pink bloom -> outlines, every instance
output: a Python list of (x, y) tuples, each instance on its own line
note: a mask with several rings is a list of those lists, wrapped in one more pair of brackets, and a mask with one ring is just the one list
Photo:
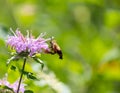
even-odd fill
[(9, 36), (7, 40), (7, 45), (8, 45), (13, 49), (15, 49), (17, 53), (26, 52), (27, 53), (28, 52), (30, 57), (31, 56), (32, 56), (37, 53), (41, 53), (47, 50), (49, 50), (49, 47), (47, 43), (45, 42), (51, 39), (47, 39), (43, 38), (44, 34), (42, 32), (38, 38), (34, 38), (31, 34), (30, 36), (28, 32), (26, 36), (23, 36), (23, 34), (21, 34), (21, 32), (17, 29), (15, 33), (13, 32), (14, 35), (13, 36)]
[(6, 78), (2, 78), (4, 79), (0, 80), (0, 85), (9, 86), (10, 84), (7, 80)]
[[(2, 78), (4, 79), (0, 80), (0, 85), (4, 86), (8, 86), (6, 87), (13, 89), (14, 92), (16, 93), (17, 92), (18, 84), (20, 82), (17, 81), (12, 84), (9, 83), (6, 78)], [(24, 86), (25, 88), (25, 84), (21, 83), (19, 92), (22, 93), (24, 93), (25, 90)]]
[[(10, 87), (8, 88), (12, 88), (13, 89), (15, 93), (17, 92), (19, 82), (17, 81), (12, 84), (8, 86)], [(25, 84), (21, 83), (19, 91), (20, 93), (24, 93), (25, 90), (24, 86), (25, 88)]]

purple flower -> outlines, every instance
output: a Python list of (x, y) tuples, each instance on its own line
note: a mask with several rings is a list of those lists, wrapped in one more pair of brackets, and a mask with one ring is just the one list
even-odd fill
[(6, 78), (2, 78), (4, 79), (0, 80), (0, 85), (9, 86), (10, 86), (10, 84), (7, 80)]
[(50, 38), (46, 39), (42, 37), (46, 34), (41, 33), (39, 37), (38, 38), (34, 38), (33, 36), (29, 34), (29, 31), (26, 36), (22, 36), (24, 35), (17, 29), (15, 33), (13, 32), (14, 35), (12, 36), (8, 36), (7, 43), (7, 45), (11, 47), (12, 49), (16, 50), (17, 53), (21, 53), (24, 52), (28, 53), (29, 56), (32, 56), (37, 53), (41, 53), (46, 51), (49, 50), (49, 47), (47, 43), (45, 42), (51, 39)]
[[(17, 81), (12, 84), (10, 84), (7, 80), (7, 78), (2, 78), (4, 79), (0, 80), (0, 85), (3, 86), (7, 86), (7, 87), (12, 89), (15, 93), (17, 92), (18, 81)], [(21, 83), (19, 92), (22, 93), (24, 93), (25, 90), (24, 86), (25, 88), (25, 84)]]
[[(17, 92), (18, 87), (17, 87), (19, 83), (17, 80), (16, 82), (15, 82), (9, 86), (8, 87), (13, 89), (15, 93)], [(24, 93), (25, 89), (24, 86), (25, 88), (25, 84), (21, 83), (19, 91), (20, 93)]]

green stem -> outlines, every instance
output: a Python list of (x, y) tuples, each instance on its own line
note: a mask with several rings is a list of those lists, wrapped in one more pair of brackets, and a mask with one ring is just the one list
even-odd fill
[(25, 67), (26, 62), (26, 58), (24, 58), (24, 61), (21, 74), (19, 81), (17, 92), (18, 93), (19, 93), (19, 91), (22, 79)]

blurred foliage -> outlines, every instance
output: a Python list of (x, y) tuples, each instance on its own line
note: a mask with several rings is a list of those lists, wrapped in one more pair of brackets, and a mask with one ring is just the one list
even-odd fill
[(8, 58), (10, 58), (10, 53), (6, 46), (5, 41), (7, 37), (10, 32), (9, 28), (12, 27), (15, 31), (18, 27), (26, 35), (26, 30), (30, 30), (36, 37), (42, 32), (46, 32), (48, 37), (54, 36), (58, 43), (60, 45), (64, 55), (62, 60), (58, 59), (58, 55), (52, 56), (53, 55), (42, 54), (40, 59), (44, 61), (46, 67), (44, 69), (42, 74), (41, 71), (41, 66), (33, 60), (29, 59), (25, 68), (25, 71), (30, 71), (34, 73), (40, 77), (40, 80), (35, 82), (28, 79), (24, 76), (25, 82), (27, 84), (26, 89), (34, 91), (34, 93), (97, 93), (120, 93), (120, 45), (119, 41), (120, 41), (120, 0), (0, 0), (0, 12), (1, 10), (0, 17), (0, 62), (1, 66), (0, 69), (1, 73), (0, 74), (0, 78), (4, 77), (5, 73), (8, 72), (9, 80), (10, 82), (14, 82), (20, 75), (19, 70), (22, 66), (22, 60), (10, 63), (18, 67), (11, 71), (10, 67), (6, 67), (6, 63)]

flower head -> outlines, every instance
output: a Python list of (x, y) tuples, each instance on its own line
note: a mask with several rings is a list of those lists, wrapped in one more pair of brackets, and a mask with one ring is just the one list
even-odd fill
[[(6, 77), (1, 80), (0, 81), (0, 86), (5, 86), (11, 89), (16, 93), (17, 91), (17, 87), (19, 82), (18, 81), (18, 80), (15, 82), (11, 84), (8, 82)], [(20, 90), (19, 89), (20, 93), (24, 93), (25, 89), (25, 84), (21, 83)]]
[(6, 78), (2, 78), (4, 79), (0, 80), (0, 85), (9, 86), (10, 84), (7, 80)]
[(39, 37), (38, 38), (34, 38), (30, 33), (29, 35), (29, 31), (26, 36), (22, 36), (24, 35), (17, 29), (15, 33), (13, 32), (14, 35), (12, 36), (8, 36), (7, 43), (7, 45), (11, 47), (13, 49), (18, 53), (23, 53), (21, 52), (28, 53), (29, 56), (32, 56), (37, 53), (41, 53), (47, 51), (45, 50), (49, 50), (49, 45), (48, 47), (47, 41), (51, 39), (50, 38), (46, 39), (42, 37), (46, 34), (41, 33)]
[[(12, 88), (15, 92), (16, 93), (18, 88), (19, 87), (17, 87), (19, 83), (18, 79), (17, 81), (10, 85), (9, 88)], [(24, 93), (25, 89), (25, 84), (21, 83), (19, 91), (20, 93)]]

